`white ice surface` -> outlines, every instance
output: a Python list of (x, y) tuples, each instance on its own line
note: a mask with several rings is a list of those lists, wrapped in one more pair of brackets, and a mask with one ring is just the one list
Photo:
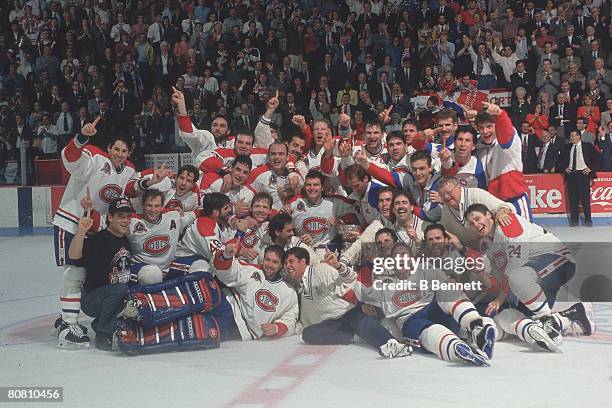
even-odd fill
[[(599, 333), (589, 338), (565, 338), (562, 354), (535, 353), (517, 341), (505, 341), (497, 343), (492, 367), (483, 369), (446, 363), (428, 355), (418, 355), (396, 360), (381, 360), (373, 350), (361, 344), (335, 347), (304, 346), (297, 336), (275, 341), (223, 343), (218, 350), (199, 351), (131, 357), (95, 350), (69, 351), (56, 349), (56, 339), (49, 337), (49, 330), (58, 312), (58, 295), (61, 284), (61, 270), (54, 266), (51, 235), (0, 239), (0, 386), (64, 386), (64, 403), (50, 406), (83, 407), (170, 407), (269, 406), (292, 407), (383, 407), (418, 406), (430, 408), (445, 407), (612, 407), (612, 304), (595, 304)], [(579, 242), (612, 241), (612, 227), (570, 228), (549, 228), (563, 239)], [(22, 403), (13, 405), (39, 407), (47, 404)], [(90, 320), (82, 317), (86, 325)]]

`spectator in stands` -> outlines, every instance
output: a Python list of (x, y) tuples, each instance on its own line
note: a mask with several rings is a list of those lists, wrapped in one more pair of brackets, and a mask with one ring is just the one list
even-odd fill
[(541, 103), (536, 103), (532, 112), (526, 115), (525, 119), (530, 125), (534, 131), (534, 132), (541, 140), (543, 131), (547, 131), (548, 127), (548, 118), (546, 114), (544, 114), (543, 108)]

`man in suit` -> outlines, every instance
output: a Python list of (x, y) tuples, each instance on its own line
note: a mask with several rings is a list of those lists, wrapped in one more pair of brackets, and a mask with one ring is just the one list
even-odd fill
[(545, 42), (542, 50), (541, 51), (536, 47), (534, 47), (536, 51), (535, 51), (539, 58), (538, 71), (539, 72), (543, 71), (544, 67), (544, 61), (549, 60), (551, 61), (552, 69), (555, 71), (559, 71), (560, 65), (559, 57), (553, 50), (552, 42), (549, 41)]
[(609, 95), (612, 87), (612, 70), (605, 68), (605, 61), (601, 58), (597, 58), (594, 62), (594, 69), (588, 72), (587, 80), (595, 79), (601, 92), (605, 95)]
[(412, 64), (410, 58), (404, 58), (402, 62), (402, 67), (396, 71), (396, 82), (400, 85), (402, 92), (410, 97), (415, 87), (415, 78), (419, 75), (413, 71), (411, 66)]
[(438, 9), (434, 11), (434, 20), (437, 22), (440, 16), (444, 16), (445, 17), (445, 21), (450, 22), (454, 21), (455, 14), (454, 10), (450, 7), (447, 4), (447, 0), (439, 0), (438, 3)]
[(387, 81), (387, 73), (383, 71), (379, 76), (379, 81), (375, 85), (371, 91), (371, 96), (374, 101), (382, 101), (387, 108), (391, 103), (391, 89)]
[(76, 119), (75, 115), (71, 112), (71, 108), (68, 102), (63, 102), (61, 105), (61, 111), (54, 114), (53, 119), (53, 123), (56, 126), (60, 142), (60, 148), (65, 145), (68, 141), (76, 132)]
[(246, 103), (242, 103), (240, 106), (240, 113), (239, 117), (235, 119), (232, 128), (237, 130), (239, 129), (246, 132), (253, 133), (257, 124), (257, 120), (255, 116), (251, 112), (249, 105)]
[(575, 51), (575, 49), (571, 47), (567, 47), (564, 51), (564, 56), (560, 60), (560, 70), (561, 74), (567, 73), (569, 70), (569, 65), (574, 63), (580, 71), (582, 64), (582, 59), (578, 56), (579, 54), (579, 50)]
[(575, 34), (575, 29), (573, 25), (568, 25), (565, 30), (565, 35), (559, 39), (558, 45), (560, 49), (572, 48), (576, 53), (579, 53), (581, 46), (581, 40), (579, 36)]
[(519, 87), (523, 87), (533, 96), (537, 95), (537, 91), (534, 87), (534, 82), (533, 80), (526, 71), (525, 62), (524, 60), (519, 60), (515, 62), (516, 72), (510, 76), (512, 89), (515, 89)]
[(530, 139), (527, 156), (527, 161), (528, 165), (525, 169), (525, 173), (551, 173), (555, 172), (558, 159), (563, 144), (560, 140), (552, 141), (550, 132), (543, 129), (541, 139), (535, 137)]
[(557, 103), (550, 108), (549, 113), (549, 124), (557, 128), (557, 133), (560, 137), (567, 138), (570, 130), (573, 130), (573, 124), (576, 120), (576, 107), (573, 103), (568, 103), (564, 94), (560, 92), (557, 96)]
[(88, 112), (92, 113), (96, 113), (99, 112), (99, 104), (103, 99), (103, 93), (102, 88), (98, 87), (97, 86), (94, 90), (94, 97), (88, 101), (87, 108)]
[(591, 143), (582, 142), (579, 131), (570, 131), (570, 143), (564, 146), (560, 154), (557, 169), (564, 172), (567, 185), (568, 196), (570, 209), (570, 226), (574, 227), (579, 225), (579, 203), (582, 204), (584, 215), (584, 225), (588, 227), (592, 227), (591, 210), (591, 181), (596, 178), (596, 173), (598, 162), (597, 152)]
[(545, 59), (543, 62), (543, 67), (542, 71), (537, 73), (536, 78), (536, 85), (539, 90), (545, 90), (550, 95), (555, 95), (557, 92), (560, 85), (560, 77), (559, 73), (553, 70), (551, 60)]
[(580, 135), (582, 141), (587, 143), (594, 144), (595, 140), (595, 135), (587, 130), (588, 120), (587, 118), (579, 117), (576, 121), (576, 127)]
[(339, 39), (338, 34), (333, 32), (333, 28), (330, 22), (326, 22), (324, 25), (324, 32), (320, 36), (319, 42), (327, 53), (332, 50), (334, 45), (338, 43)]
[(576, 34), (581, 36), (585, 34), (587, 26), (593, 26), (593, 21), (592, 17), (587, 17), (583, 15), (583, 7), (576, 7), (574, 10), (575, 15), (572, 21), (573, 26), (574, 24)]
[(90, 121), (89, 119), (88, 112), (86, 107), (81, 107), (78, 112), (76, 116), (76, 121), (74, 126), (73, 126), (75, 130), (75, 133), (80, 133), (81, 129)]
[(606, 55), (604, 51), (600, 49), (600, 41), (597, 39), (593, 39), (590, 43), (588, 50), (584, 55), (583, 61), (583, 67), (586, 72), (588, 72), (595, 69), (595, 62), (598, 58), (602, 58), (606, 62)]
[(81, 88), (79, 81), (72, 81), (71, 86), (71, 91), (66, 93), (64, 97), (64, 100), (69, 103), (73, 111), (77, 111), (80, 107), (87, 107), (88, 103), (88, 99), (86, 94)]
[(119, 80), (111, 98), (111, 111), (115, 129), (120, 131), (127, 132), (129, 130), (130, 122), (132, 118), (132, 110), (135, 105), (133, 94), (130, 93), (123, 80)]

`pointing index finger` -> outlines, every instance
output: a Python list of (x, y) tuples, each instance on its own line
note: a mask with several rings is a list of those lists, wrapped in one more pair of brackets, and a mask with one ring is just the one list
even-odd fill
[(92, 124), (94, 128), (96, 127), (98, 123), (101, 119), (102, 116), (100, 115), (98, 115), (95, 120), (94, 120)]

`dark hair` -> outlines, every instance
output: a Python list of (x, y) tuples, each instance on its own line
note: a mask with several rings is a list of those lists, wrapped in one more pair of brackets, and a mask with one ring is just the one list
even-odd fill
[(483, 124), (486, 123), (494, 123), (495, 121), (492, 115), (485, 111), (480, 111), (476, 116), (475, 121), (477, 125)]
[(466, 218), (468, 214), (472, 212), (478, 212), (484, 215), (488, 214), (486, 213), (492, 214), (492, 213), (486, 205), (478, 203), (477, 203), (470, 205), (465, 212), (465, 216)]
[(368, 127), (378, 127), (382, 133), (383, 129), (384, 131), (382, 124), (377, 120), (368, 120), (365, 125), (366, 129)]
[(393, 131), (389, 133), (386, 138), (386, 143), (389, 144), (390, 140), (395, 139), (399, 139), (405, 144), (406, 142), (404, 133), (401, 131)]
[(253, 197), (251, 201), (251, 207), (258, 201), (267, 201), (270, 208), (272, 208), (273, 202), (273, 197), (268, 193), (264, 191), (261, 191), (256, 193)]
[(214, 192), (205, 194), (202, 200), (202, 209), (201, 214), (204, 216), (211, 216), (214, 210), (221, 211), (222, 208), (230, 202), (229, 197), (222, 193)]
[(418, 130), (420, 130), (420, 126), (419, 126), (418, 122), (413, 119), (405, 119), (402, 123), (402, 129), (406, 124), (412, 125)]
[(251, 171), (252, 167), (252, 160), (250, 156), (242, 155), (236, 155), (235, 159), (232, 161), (231, 168), (235, 168), (238, 164), (242, 164), (246, 165)]
[(457, 130), (456, 134), (459, 135), (459, 133), (467, 133), (471, 134), (473, 143), (476, 144), (477, 142), (477, 132), (472, 126), (468, 125), (460, 125)]
[(251, 138), (251, 145), (253, 145), (255, 140), (255, 138), (253, 134), (249, 132), (241, 131), (236, 134), (235, 139), (236, 139), (240, 136), (247, 136)]
[(272, 245), (265, 248), (264, 253), (264, 257), (268, 252), (272, 252), (276, 254), (277, 254), (281, 261), (281, 262), (284, 261), (285, 255), (285, 250), (281, 247), (277, 245)]
[(131, 145), (126, 138), (122, 135), (117, 135), (113, 137), (112, 137), (109, 142), (108, 145), (109, 148), (113, 146), (117, 141), (121, 141), (122, 142), (127, 146), (129, 147)]
[(268, 232), (270, 236), (273, 241), (278, 237), (277, 232), (282, 230), (288, 224), (293, 224), (293, 218), (289, 215), (285, 213), (278, 213), (271, 218), (268, 225)]
[(398, 240), (397, 234), (393, 229), (389, 228), (383, 228), (379, 230), (378, 230), (375, 235), (375, 241), (380, 235), (385, 234), (389, 234), (394, 242), (397, 242)]
[(307, 265), (311, 264), (310, 263), (310, 256), (309, 252), (305, 249), (301, 247), (293, 247), (286, 251), (285, 255), (285, 259), (292, 255), (296, 257), (299, 260), (305, 260)]
[(144, 193), (142, 200), (143, 205), (145, 204), (147, 200), (151, 198), (160, 197), (162, 206), (164, 205), (165, 199), (164, 193), (157, 189), (146, 189)]
[(220, 118), (226, 121), (226, 124), (227, 122), (229, 127), (229, 122), (226, 116), (221, 114), (217, 114), (211, 118), (211, 123), (217, 119)]
[(394, 192), (392, 199), (392, 203), (394, 203), (397, 197), (404, 196), (408, 198), (411, 204), (413, 200), (412, 199), (411, 193), (408, 192), (408, 191), (400, 189), (396, 189)]
[(349, 166), (345, 169), (345, 170), (346, 179), (349, 180), (351, 178), (357, 177), (360, 180), (364, 180), (362, 179), (367, 178), (369, 182), (371, 180), (371, 176), (358, 164), (353, 164)]
[(429, 231), (436, 230), (436, 229), (442, 231), (442, 233), (446, 238), (447, 236), (447, 234), (445, 228), (442, 224), (436, 223), (435, 223), (427, 226), (424, 232), (424, 236), (426, 236)]
[(310, 169), (307, 173), (304, 179), (311, 179), (315, 178), (319, 180), (320, 181), (322, 186), (324, 185), (326, 178), (320, 171), (314, 169)]
[(436, 117), (438, 121), (442, 119), (452, 119), (453, 123), (458, 123), (458, 117), (456, 112), (452, 109), (446, 108), (447, 109), (443, 109), (436, 113)]
[(195, 166), (186, 164), (182, 166), (177, 173), (177, 177), (181, 175), (184, 171), (185, 172), (193, 174), (194, 178), (194, 183), (198, 181), (199, 179), (200, 172), (199, 171)]
[(410, 158), (410, 162), (411, 164), (419, 160), (427, 160), (427, 164), (430, 168), (432, 165), (432, 160), (431, 155), (427, 152), (423, 150), (419, 150), (412, 154)]
[(382, 193), (388, 192), (392, 193), (392, 196), (395, 192), (395, 189), (389, 186), (384, 186), (379, 189), (378, 190), (376, 194), (378, 200)]

